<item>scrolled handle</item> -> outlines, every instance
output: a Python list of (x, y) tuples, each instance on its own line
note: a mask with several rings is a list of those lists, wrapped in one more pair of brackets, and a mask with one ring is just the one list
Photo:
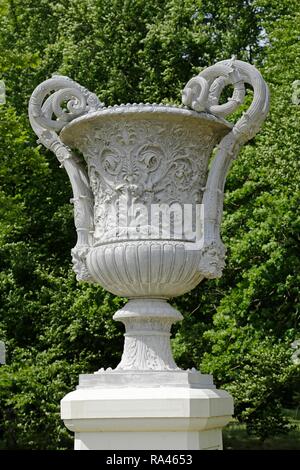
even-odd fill
[[(253, 66), (245, 62), (233, 59), (222, 61), (202, 71), (197, 77), (193, 77), (187, 84), (183, 90), (182, 99), (183, 104), (198, 112), (205, 111), (220, 117), (225, 117), (233, 113), (244, 101), (246, 83), (253, 87), (254, 95), (253, 100), (248, 110), (238, 121), (233, 128), (233, 132), (243, 133), (247, 141), (257, 133), (267, 114), (269, 109), (269, 93), (267, 85), (258, 70)], [(224, 104), (219, 104), (219, 99), (224, 88), (229, 85), (233, 85), (234, 89), (232, 97)]]
[(55, 154), (61, 164), (65, 169), (72, 184), (74, 209), (74, 218), (77, 234), (77, 243), (72, 252), (72, 257), (74, 268), (78, 280), (91, 280), (85, 264), (85, 259), (90, 247), (93, 243), (94, 220), (93, 213), (93, 195), (91, 190), (87, 173), (80, 159), (61, 140), (58, 134), (61, 129), (75, 118), (96, 110), (104, 106), (98, 99), (96, 95), (67, 77), (55, 75), (50, 79), (45, 81), (34, 90), (29, 102), (29, 117), (32, 128), (38, 137), (38, 141)]
[[(250, 64), (232, 58), (218, 63), (202, 71), (198, 76), (191, 79), (184, 88), (182, 96), (182, 103), (198, 112), (208, 112), (219, 117), (226, 117), (238, 109), (243, 103), (245, 96), (245, 83), (253, 87), (253, 100), (247, 111), (243, 113), (232, 129), (221, 141), (218, 146), (218, 150), (212, 162), (203, 195), (204, 217), (204, 244), (199, 269), (205, 277), (210, 278), (220, 277), (224, 266), (225, 248), (220, 237), (220, 226), (222, 218), (224, 189), (227, 173), (232, 162), (236, 157), (242, 145), (255, 136), (265, 119), (269, 109), (269, 92), (268, 87), (258, 70)], [(224, 104), (219, 104), (220, 97), (223, 90), (227, 85), (233, 85), (234, 90), (231, 98)]]
[[(87, 113), (95, 111), (103, 106), (95, 94), (88, 91), (88, 90), (67, 77), (58, 75), (53, 75), (51, 79), (46, 80), (36, 87), (29, 101), (29, 119), (34, 130), (44, 145), (48, 147), (48, 141), (42, 141), (43, 133), (46, 129), (52, 131), (59, 131), (69, 122), (78, 117)], [(61, 107), (65, 102), (67, 110)]]

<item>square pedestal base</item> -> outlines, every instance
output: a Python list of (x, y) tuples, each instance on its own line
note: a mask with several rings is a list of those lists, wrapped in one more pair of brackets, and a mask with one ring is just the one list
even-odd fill
[[(189, 374), (182, 371), (177, 376), (166, 378), (164, 373), (159, 380), (151, 385), (148, 380), (140, 381), (135, 376), (138, 385), (133, 386), (129, 379), (129, 375), (125, 376), (122, 386), (114, 386), (122, 381), (120, 377), (106, 379), (102, 374), (97, 380), (96, 374), (89, 376), (82, 376), (79, 388), (65, 396), (61, 402), (61, 416), (67, 428), (75, 433), (75, 449), (82, 450), (206, 450), (222, 449), (222, 429), (229, 421), (233, 412), (233, 399), (226, 391), (217, 390), (213, 384), (211, 376), (202, 376), (198, 373)], [(197, 374), (199, 381), (194, 380)], [(151, 373), (148, 378), (152, 378)]]
[(151, 432), (86, 432), (75, 433), (75, 450), (133, 450), (222, 450), (222, 433), (220, 429), (215, 429), (200, 432), (194, 431), (187, 432), (183, 431), (173, 432), (161, 432), (157, 431)]

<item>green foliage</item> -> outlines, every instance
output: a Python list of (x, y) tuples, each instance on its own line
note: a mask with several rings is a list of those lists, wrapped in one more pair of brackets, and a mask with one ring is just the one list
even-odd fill
[(207, 66), (213, 61), (235, 54), (246, 59), (251, 59), (250, 51), (257, 49), (260, 28), (255, 6), (253, 2), (223, 0), (218, 2), (211, 0), (153, 0), (149, 1), (139, 0), (128, 1), (120, 0), (72, 0), (68, 1), (52, 0), (7, 0), (8, 12), (0, 21), (0, 30), (6, 33), (0, 36), (0, 50), (5, 51), (5, 61), (0, 66), (8, 88), (9, 100), (25, 111), (31, 91), (41, 81), (55, 72), (66, 74), (96, 92), (108, 105), (123, 102), (156, 101), (166, 99), (179, 100), (181, 87), (199, 67)]
[(249, 434), (258, 435), (263, 442), (269, 436), (287, 433), (290, 429), (287, 418), (282, 414), (282, 398), (283, 390), (291, 383), (296, 372), (296, 368), (291, 362), (291, 353), (289, 343), (275, 342), (273, 338), (269, 337), (262, 338), (261, 332), (257, 333), (252, 326), (239, 328), (233, 320), (226, 319), (220, 314), (215, 323), (216, 327), (216, 333), (211, 330), (206, 332), (205, 336), (210, 339), (213, 345), (210, 353), (204, 354), (202, 362), (202, 370), (213, 374), (215, 381), (231, 393), (235, 401), (235, 415), (241, 422), (246, 423)]
[(242, 59), (258, 63), (271, 88), (272, 104), (270, 116), (259, 136), (244, 149), (232, 168), (227, 182), (222, 236), (228, 249), (227, 266), (223, 277), (217, 281), (206, 281), (196, 289), (174, 302), (184, 314), (183, 324), (175, 326), (173, 345), (178, 364), (185, 368), (195, 366), (213, 374), (217, 385), (226, 388), (234, 396), (236, 417), (263, 440), (270, 435), (287, 431), (287, 425), (282, 414), (282, 404), (295, 405), (299, 371), (291, 362), (291, 342), (299, 336), (299, 186), (299, 138), (300, 108), (291, 103), (292, 82), (300, 78), (299, 53), (300, 17), (296, 1), (251, 0), (234, 2), (227, 0), (132, 0), (1, 0), (0, 5), (0, 80), (5, 80), (8, 103), (0, 108), (0, 334), (8, 349), (8, 365), (0, 368), (0, 437), (2, 449), (70, 449), (73, 441), (59, 418), (59, 400), (77, 384), (78, 374), (117, 364), (122, 348), (122, 328), (112, 320), (112, 315), (123, 302), (97, 287), (76, 283), (70, 264), (70, 249), (75, 243), (72, 209), (69, 204), (71, 189), (66, 174), (60, 169), (52, 154), (37, 146), (27, 118), (27, 108), (29, 97), (36, 85), (56, 72), (68, 75), (93, 91), (107, 104), (147, 101), (180, 101), (180, 91), (188, 79), (203, 67), (236, 54)]
[(0, 449), (33, 449), (57, 450), (71, 446), (71, 437), (66, 430), (60, 425), (58, 404), (63, 397), (76, 383), (75, 377), (81, 371), (82, 363), (70, 365), (66, 360), (55, 360), (50, 350), (45, 353), (26, 352), (26, 350), (15, 350), (16, 359), (23, 364), (22, 368), (14, 362), (11, 366), (2, 366), (1, 371), (1, 392), (0, 396), (1, 412), (1, 423), (2, 439)]
[(290, 423), (293, 428), (289, 433), (284, 435), (280, 434), (276, 436), (270, 436), (263, 441), (254, 435), (250, 436), (246, 429), (244, 424), (241, 424), (236, 421), (231, 422), (223, 431), (223, 445), (225, 450), (281, 450), (300, 450), (300, 424), (299, 419), (295, 419), (294, 416), (295, 412), (290, 410), (284, 410), (284, 413), (288, 414)]
[[(235, 397), (235, 415), (242, 422), (246, 423), (248, 432), (257, 435), (263, 440), (268, 437), (289, 430), (281, 409), (286, 400), (290, 406), (298, 406), (296, 388), (299, 384), (299, 367), (291, 363), (291, 342), (299, 336), (300, 276), (299, 242), (300, 224), (299, 208), (300, 196), (299, 137), (300, 108), (292, 103), (292, 82), (300, 76), (298, 39), (300, 32), (300, 16), (295, 2), (287, 1), (283, 9), (269, 1), (264, 26), (271, 45), (264, 52), (264, 67), (262, 71), (271, 88), (272, 104), (270, 114), (261, 133), (242, 152), (232, 168), (227, 181), (222, 236), (228, 250), (227, 267), (221, 280), (205, 282), (193, 292), (193, 309), (198, 309), (193, 318), (188, 314), (174, 341), (178, 359), (187, 364), (190, 360), (204, 372), (213, 373), (217, 383), (227, 389)], [(202, 320), (197, 321), (195, 317), (203, 310)], [(213, 325), (207, 317), (214, 311)], [(195, 332), (203, 335), (194, 340)], [(289, 46), (288, 55), (285, 48), (288, 42)]]

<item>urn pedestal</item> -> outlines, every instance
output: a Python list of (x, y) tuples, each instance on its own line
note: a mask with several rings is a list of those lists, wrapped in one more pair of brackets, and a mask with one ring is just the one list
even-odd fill
[(82, 450), (92, 449), (96, 450), (103, 449), (127, 450), (131, 449), (160, 450), (213, 450), (222, 449), (222, 429), (229, 421), (233, 412), (233, 401), (230, 395), (224, 391), (216, 389), (210, 375), (201, 374), (195, 371), (151, 372), (122, 372), (114, 371), (80, 376), (78, 389), (68, 394), (61, 402), (61, 415), (67, 428), (75, 433), (75, 449)]
[[(61, 400), (61, 415), (66, 426), (75, 433), (75, 449), (222, 449), (221, 429), (227, 424), (233, 412), (233, 400), (227, 392), (216, 389), (211, 376), (201, 374), (195, 370), (181, 370), (173, 359), (170, 342), (170, 330), (173, 323), (183, 318), (166, 300), (187, 293), (205, 278), (212, 279), (221, 276), (224, 265), (225, 249), (220, 237), (224, 187), (227, 171), (242, 145), (256, 134), (268, 111), (268, 89), (259, 72), (251, 65), (232, 59), (212, 66), (190, 80), (183, 91), (182, 106), (143, 104), (122, 105), (106, 108), (95, 95), (66, 77), (54, 76), (37, 87), (30, 100), (29, 111), (31, 125), (42, 143), (54, 152), (69, 176), (73, 188), (74, 217), (78, 238), (71, 255), (78, 280), (99, 284), (112, 293), (129, 299), (128, 303), (114, 315), (114, 319), (124, 323), (126, 330), (122, 359), (116, 369), (100, 370), (92, 374), (80, 376), (79, 387)], [(253, 87), (253, 102), (234, 126), (224, 119), (242, 104), (245, 94), (245, 82)], [(219, 104), (221, 93), (228, 84), (233, 86), (233, 94), (227, 103)]]

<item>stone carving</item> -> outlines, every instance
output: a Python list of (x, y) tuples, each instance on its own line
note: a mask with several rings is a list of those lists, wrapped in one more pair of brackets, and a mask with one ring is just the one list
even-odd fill
[[(183, 294), (193, 288), (204, 278), (216, 278), (222, 275), (226, 251), (220, 237), (224, 187), (227, 173), (241, 146), (256, 134), (267, 114), (269, 105), (268, 88), (258, 71), (253, 66), (232, 58), (209, 67), (190, 80), (184, 88), (181, 107), (147, 103), (105, 107), (95, 95), (66, 77), (55, 76), (38, 86), (32, 95), (29, 105), (30, 122), (41, 143), (54, 152), (69, 176), (73, 188), (74, 219), (78, 236), (76, 245), (72, 251), (72, 259), (77, 279), (98, 283), (113, 293), (130, 298), (130, 302), (113, 317), (126, 325), (124, 353), (117, 370), (173, 370), (177, 368), (171, 353), (169, 335), (171, 325), (182, 316), (166, 303), (166, 299)], [(253, 102), (234, 126), (223, 119), (238, 109), (245, 97), (245, 83), (253, 87)], [(233, 86), (233, 95), (225, 104), (218, 104), (223, 90), (228, 84)], [(209, 159), (215, 146), (216, 152), (208, 170)], [(71, 149), (79, 150), (84, 158), (76, 155)], [(185, 224), (187, 218), (190, 224), (187, 231)]]
[[(54, 75), (51, 79), (45, 81), (37, 87), (30, 98), (29, 107), (29, 119), (32, 127), (38, 137), (38, 143), (42, 143), (45, 147), (54, 152), (62, 167), (66, 169), (72, 186), (74, 207), (74, 217), (78, 238), (76, 246), (72, 249), (72, 259), (77, 273), (80, 280), (92, 280), (85, 265), (85, 257), (88, 247), (92, 245), (94, 227), (93, 216), (93, 198), (86, 171), (82, 162), (60, 139), (58, 133), (67, 123), (80, 116), (100, 109), (103, 105), (94, 94), (67, 77)], [(61, 106), (66, 102), (66, 110)], [(52, 119), (53, 114), (57, 119)]]
[[(268, 88), (261, 75), (252, 65), (233, 59), (222, 61), (206, 69), (197, 76), (190, 80), (183, 91), (182, 100), (184, 104), (197, 111), (207, 111), (217, 116), (224, 117), (232, 113), (243, 103), (245, 95), (245, 83), (250, 84), (253, 88), (253, 100), (249, 108), (236, 123), (228, 134), (223, 138), (218, 147), (218, 151), (212, 163), (203, 196), (204, 216), (204, 245), (199, 267), (206, 277), (221, 277), (223, 268), (225, 249), (220, 239), (220, 227), (223, 209), (223, 199), (224, 187), (227, 173), (232, 162), (236, 157), (241, 146), (256, 134), (264, 121), (269, 109), (269, 93)], [(234, 86), (233, 96), (223, 105), (218, 104), (223, 88), (230, 84)]]
[(113, 318), (124, 323), (126, 328), (124, 349), (121, 361), (116, 370), (165, 370), (170, 371), (179, 369), (176, 364), (173, 358), (170, 345), (170, 333), (171, 325), (175, 322), (182, 319), (181, 314), (166, 302), (158, 299), (135, 299), (129, 301), (122, 309), (116, 312)]
[[(127, 238), (122, 231), (122, 225), (118, 222), (118, 234), (113, 235), (115, 231), (112, 212), (119, 214), (116, 204), (124, 200), (126, 204), (143, 204), (148, 208), (148, 212), (144, 218), (142, 226), (147, 232), (149, 223), (148, 216), (151, 204), (200, 203), (202, 198), (202, 188), (205, 184), (206, 171), (209, 156), (217, 140), (210, 125), (199, 126), (191, 124), (181, 125), (180, 113), (175, 121), (167, 121), (163, 112), (167, 107), (156, 108), (151, 106), (151, 118), (145, 119), (140, 110), (141, 116), (139, 120), (132, 114), (116, 117), (116, 108), (112, 116), (106, 112), (104, 122), (98, 121), (90, 125), (88, 130), (84, 127), (63, 130), (62, 137), (66, 143), (76, 137), (76, 146), (85, 156), (88, 165), (90, 182), (95, 201), (94, 208), (94, 244), (118, 238)], [(129, 225), (124, 225), (127, 231)]]
[(130, 297), (138, 297), (142, 296), (149, 297), (168, 298), (183, 294), (193, 288), (203, 279), (203, 275), (199, 272), (198, 268), (200, 257), (199, 251), (194, 243), (160, 240), (122, 241), (102, 244), (90, 250), (86, 260), (91, 275), (94, 280), (116, 295)]

